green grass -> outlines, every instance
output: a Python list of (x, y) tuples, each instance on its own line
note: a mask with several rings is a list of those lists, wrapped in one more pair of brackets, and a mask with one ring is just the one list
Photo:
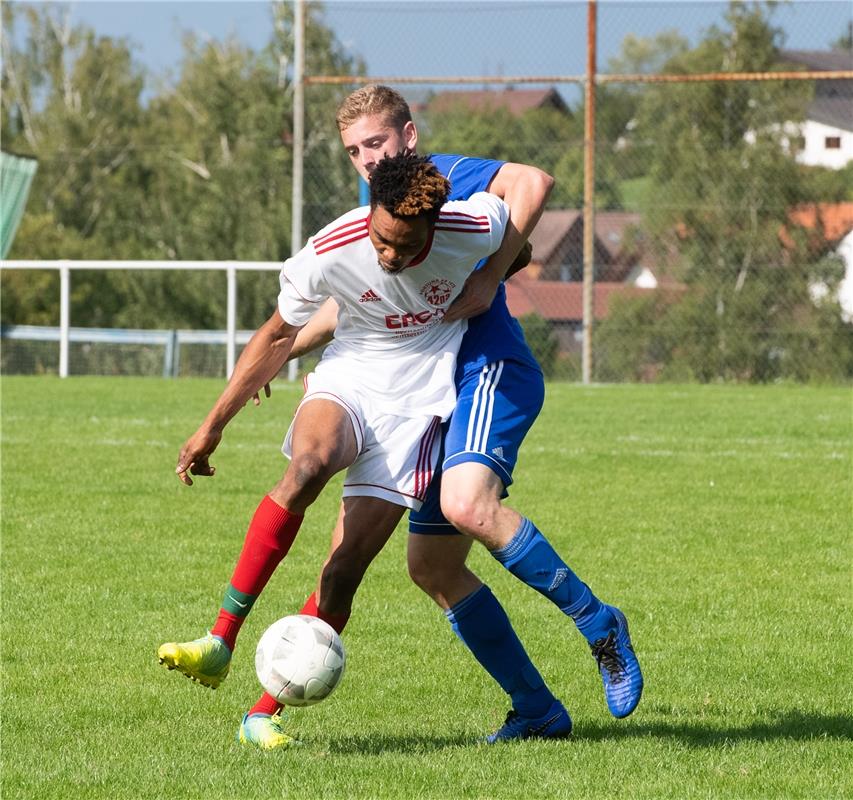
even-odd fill
[(623, 207), (627, 210), (632, 211), (647, 207), (652, 199), (651, 194), (653, 190), (651, 179), (647, 175), (624, 180), (619, 183), (619, 189)]
[(594, 664), (581, 637), (554, 607), (508, 575), (477, 545), (470, 563), (502, 600), (538, 667), (575, 718), (574, 740), (485, 747), (475, 741), (503, 721), (507, 702), (454, 637), (442, 615), (407, 579), (403, 526), (369, 571), (344, 637), (349, 657), (347, 676), (332, 699), (291, 718), (303, 748), (265, 754), (238, 747), (233, 737), (242, 712), (258, 693), (253, 666), (254, 644), (267, 623), (302, 606), (325, 554), (339, 496), (337, 482), (312, 509), (298, 540), (245, 625), (230, 678), (214, 693), (158, 667), (154, 651), (163, 640), (195, 637), (211, 624), (252, 511), (286, 465), (278, 449), (300, 390), (280, 383), (265, 406), (245, 409), (228, 431), (215, 461), (219, 474), (188, 489), (172, 473), (178, 450), (219, 392), (219, 382), (202, 380), (5, 378), (2, 385), (2, 794), (4, 798), (575, 798), (850, 798), (853, 683), (851, 632), (851, 392), (847, 388), (550, 385), (545, 408), (523, 449), (510, 502), (530, 515), (595, 592), (626, 610), (647, 680), (644, 700), (630, 720), (616, 721), (606, 712)]

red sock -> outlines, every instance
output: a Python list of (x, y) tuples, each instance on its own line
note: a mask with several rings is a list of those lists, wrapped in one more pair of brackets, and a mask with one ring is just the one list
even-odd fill
[(221, 637), (233, 653), (237, 635), (253, 604), (267, 583), (272, 574), (292, 545), (304, 516), (293, 514), (266, 495), (259, 505), (250, 524), (243, 546), (228, 589), (225, 594), (220, 612), (211, 631), (213, 635)]
[(278, 713), (284, 707), (272, 696), (265, 692), (256, 703), (248, 712), (249, 715), (258, 714), (273, 715)]
[[(319, 618), (328, 623), (340, 634), (343, 630), (349, 618), (350, 614), (338, 615), (325, 613), (319, 610), (316, 601), (316, 594), (312, 593), (299, 613)], [(248, 712), (249, 715), (256, 714), (264, 714), (271, 715), (276, 714), (284, 707), (274, 697), (265, 692)]]
[(339, 615), (331, 614), (323, 612), (318, 608), (316, 600), (316, 593), (312, 593), (299, 613), (316, 617), (326, 622), (340, 634), (346, 625), (350, 616), (350, 613)]

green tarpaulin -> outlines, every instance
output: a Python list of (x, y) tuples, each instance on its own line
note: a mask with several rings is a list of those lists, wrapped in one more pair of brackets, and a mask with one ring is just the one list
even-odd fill
[(5, 258), (10, 248), (25, 207), (31, 183), (37, 168), (37, 163), (35, 159), (16, 156), (4, 152), (0, 154), (0, 258)]

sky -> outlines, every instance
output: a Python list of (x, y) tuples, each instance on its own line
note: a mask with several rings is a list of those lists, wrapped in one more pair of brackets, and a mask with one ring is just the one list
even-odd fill
[[(514, 0), (399, 0), (393, 3), (370, 0), (333, 0), (323, 3), (323, 19), (349, 53), (363, 58), (371, 76), (544, 76), (579, 75), (585, 71), (586, 0)], [(68, 4), (74, 21), (89, 25), (99, 34), (128, 39), (133, 45), (134, 58), (152, 74), (147, 93), (156, 85), (155, 76), (177, 75), (180, 65), (182, 32), (189, 31), (218, 40), (233, 36), (258, 50), (272, 37), (271, 4), (266, 0), (145, 0), (77, 0)], [(721, 24), (727, 3), (710, 0), (679, 2), (672, 0), (599, 0), (598, 24), (599, 69), (606, 69), (608, 59), (618, 54), (625, 35), (645, 37), (674, 28), (694, 44), (711, 24)], [(779, 4), (773, 19), (786, 33), (785, 46), (794, 49), (824, 49), (843, 34), (853, 15), (851, 0), (798, 0)]]

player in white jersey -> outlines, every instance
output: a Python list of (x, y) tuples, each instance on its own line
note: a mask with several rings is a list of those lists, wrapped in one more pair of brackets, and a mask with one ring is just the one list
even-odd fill
[(364, 392), (368, 392), (382, 410), (404, 416), (437, 415), (446, 418), (456, 404), (453, 383), (456, 355), (466, 325), (439, 323), (481, 254), (492, 252), (500, 245), (507, 213), (505, 204), (493, 195), (481, 193), (467, 201), (448, 203), (442, 208), (424, 246), (405, 269), (377, 260), (375, 245), (368, 233), (372, 218), (367, 208), (353, 210), (322, 230), (299, 254), (287, 262), (282, 271), (279, 311), (283, 319), (296, 327), (305, 324), (328, 297), (335, 297), (339, 306), (337, 332), (316, 370), (316, 376), (347, 376)]
[[(307, 393), (287, 434), (285, 446), (292, 460), (283, 477), (257, 508), (215, 624), (208, 635), (193, 642), (163, 644), (157, 653), (161, 663), (215, 689), (227, 675), (238, 630), (270, 577), (291, 546), (309, 506), (334, 474), (348, 468), (341, 513), (333, 538), (333, 549), (320, 578), (321, 593), (340, 614), (319, 615), (342, 628), (364, 571), (392, 533), (406, 507), (418, 508), (426, 491), (438, 451), (440, 420), (453, 409), (455, 356), (465, 323), (438, 324), (478, 260), (499, 248), (509, 214), (498, 198), (484, 195), (442, 208), (450, 185), (427, 159), (404, 153), (381, 162), (371, 183), (371, 210), (352, 212), (324, 230), (282, 268), (278, 308), (244, 349), (227, 386), (200, 428), (183, 446), (175, 472), (184, 483), (193, 484), (190, 475), (213, 475), (209, 461), (229, 420), (284, 365), (297, 332), (323, 301), (332, 296), (340, 305), (339, 336), (307, 383)], [(265, 726), (263, 742), (253, 734), (252, 725), (267, 716), (244, 717), (240, 736), (262, 746), (281, 746), (289, 736)]]
[[(486, 739), (491, 743), (521, 738), (562, 738), (571, 731), (571, 720), (530, 659), (498, 599), (465, 563), (472, 541), (479, 540), (510, 573), (545, 596), (573, 620), (587, 641), (601, 677), (608, 707), (617, 718), (632, 713), (642, 694), (643, 679), (622, 611), (599, 600), (562, 558), (535, 525), (502, 502), (511, 481), (519, 447), (540, 410), (544, 394), (543, 376), (507, 306), (500, 280), (525, 266), (531, 254), (518, 250), (543, 211), (553, 180), (535, 167), (449, 154), (431, 154), (430, 159), (451, 182), (451, 198), (464, 199), (484, 190), (506, 199), (512, 215), (500, 249), (467, 279), (465, 288), (444, 319), (472, 317), (459, 352), (456, 378), (457, 404), (450, 422), (444, 425), (444, 458), (421, 508), (409, 514), (408, 569), (413, 580), (444, 610), (453, 630), (472, 655), (506, 693), (513, 704), (504, 724)], [(356, 170), (367, 182), (382, 157), (416, 149), (418, 137), (408, 104), (399, 93), (387, 86), (371, 85), (354, 91), (340, 105), (336, 118), (344, 146)], [(291, 354), (298, 356), (331, 341), (338, 321), (334, 303), (329, 301), (300, 332)], [(335, 608), (322, 589), (307, 601), (303, 611), (335, 623)], [(250, 715), (273, 715), (278, 707), (267, 694), (252, 707)], [(263, 743), (264, 722), (255, 721), (250, 742)], [(273, 731), (278, 723), (267, 716), (267, 731)], [(385, 613), (394, 618), (393, 602)]]
[[(439, 442), (434, 418), (447, 419), (455, 405), (454, 377), (457, 353), (466, 324), (440, 322), (478, 260), (499, 248), (508, 214), (505, 204), (493, 195), (482, 193), (466, 201), (445, 204), (423, 242), (416, 240), (407, 266), (396, 256), (385, 262), (382, 239), (390, 238), (394, 218), (378, 219), (384, 209), (356, 208), (319, 232), (298, 255), (288, 261), (282, 269), (278, 311), (284, 321), (298, 328), (305, 324), (327, 298), (334, 297), (338, 304), (338, 334), (307, 381), (307, 391), (300, 407), (320, 396), (340, 403), (351, 419), (359, 456), (350, 468), (344, 483), (344, 497), (370, 495), (413, 508), (419, 507), (430, 480)], [(428, 162), (411, 157), (404, 164), (422, 170)], [(293, 427), (285, 440), (284, 453), (292, 456)], [(421, 434), (429, 437), (429, 448), (421, 442)], [(385, 170), (396, 181), (398, 173)]]

